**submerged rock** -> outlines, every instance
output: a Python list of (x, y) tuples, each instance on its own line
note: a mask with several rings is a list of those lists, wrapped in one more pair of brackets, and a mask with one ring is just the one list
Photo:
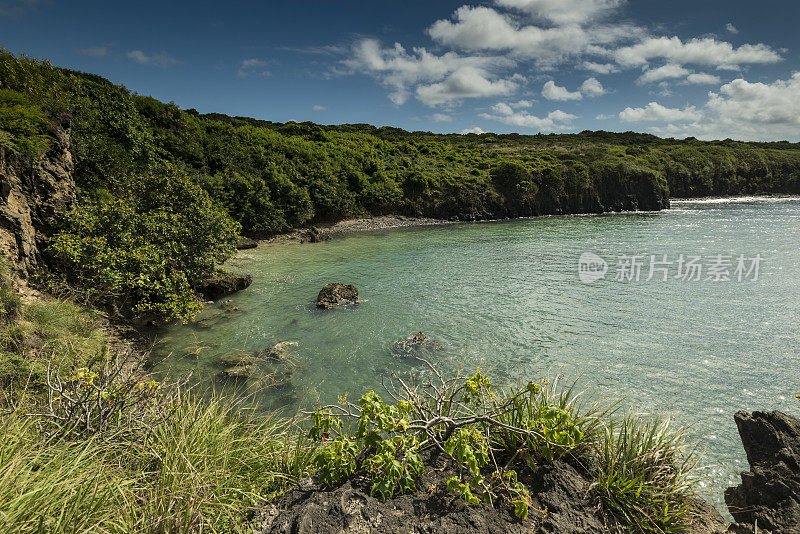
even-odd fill
[(280, 361), (285, 361), (293, 358), (292, 350), (298, 346), (297, 342), (287, 341), (279, 341), (274, 343), (268, 348), (260, 353), (260, 357), (264, 359), (268, 359)]
[(225, 272), (207, 278), (201, 281), (195, 289), (204, 297), (210, 300), (216, 300), (228, 294), (245, 289), (252, 283), (252, 276)]
[(327, 309), (333, 308), (345, 304), (356, 304), (360, 303), (358, 291), (354, 286), (338, 283), (329, 283), (322, 288), (318, 295), (316, 304), (318, 308)]
[(800, 420), (778, 411), (748, 413), (740, 410), (734, 416), (750, 467), (750, 471), (742, 473), (742, 484), (725, 490), (725, 501), (731, 514), (737, 523), (746, 523), (751, 532), (756, 521), (760, 532), (784, 533), (800, 531), (800, 451)]
[(258, 358), (252, 354), (242, 353), (230, 353), (222, 356), (220, 360), (223, 364), (229, 367), (246, 366), (250, 366), (254, 365), (258, 362)]
[(246, 380), (252, 377), (255, 371), (255, 365), (237, 365), (224, 370), (219, 374), (224, 378), (228, 379), (241, 380)]
[(422, 332), (418, 333), (398, 341), (394, 344), (393, 349), (395, 353), (406, 356), (421, 355), (430, 354), (444, 349), (444, 345), (428, 336)]

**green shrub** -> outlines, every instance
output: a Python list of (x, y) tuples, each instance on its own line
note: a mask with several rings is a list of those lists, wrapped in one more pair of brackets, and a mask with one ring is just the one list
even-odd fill
[(34, 159), (48, 150), (54, 141), (48, 133), (49, 123), (46, 115), (39, 106), (24, 94), (0, 88), (0, 147), (30, 159)]
[(212, 203), (206, 192), (184, 173), (167, 167), (160, 172), (133, 178), (127, 183), (123, 194), (117, 199), (90, 202), (79, 207), (70, 215), (64, 229), (53, 237), (49, 252), (68, 280), (80, 288), (121, 299), (128, 299), (136, 311), (158, 313), (169, 319), (188, 319), (202, 307), (191, 288), (234, 252), (239, 226)]

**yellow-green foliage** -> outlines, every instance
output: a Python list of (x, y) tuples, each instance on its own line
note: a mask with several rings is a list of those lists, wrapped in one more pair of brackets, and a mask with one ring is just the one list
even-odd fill
[(232, 405), (221, 399), (182, 398), (173, 416), (154, 427), (152, 434), (129, 435), (123, 440), (90, 438), (76, 442), (68, 441), (48, 442), (37, 430), (33, 419), (17, 414), (3, 415), (0, 424), (3, 439), (0, 443), (0, 531), (26, 533), (118, 532), (123, 533), (243, 532), (251, 511), (263, 500), (272, 497), (305, 472), (310, 451), (288, 422), (242, 417), (239, 405)]

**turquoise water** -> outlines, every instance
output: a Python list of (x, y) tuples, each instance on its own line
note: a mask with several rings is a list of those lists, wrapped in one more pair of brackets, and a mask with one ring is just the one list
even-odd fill
[[(259, 352), (277, 340), (296, 341), (296, 363), (289, 385), (261, 395), (266, 404), (296, 406), (299, 401), (330, 401), (346, 390), (353, 396), (380, 386), (381, 377), (392, 371), (422, 371), (420, 366), (392, 353), (393, 343), (420, 330), (447, 345), (436, 361), (446, 369), (483, 367), (501, 382), (563, 373), (594, 397), (623, 398), (626, 405), (641, 412), (667, 412), (680, 424), (691, 425), (690, 435), (699, 445), (713, 499), (719, 505), (723, 488), (735, 482), (746, 463), (733, 420), (735, 410), (780, 409), (795, 414), (800, 406), (793, 396), (800, 391), (799, 335), (800, 199), (748, 199), (680, 202), (665, 212), (548, 218), (403, 229), (356, 234), (323, 243), (262, 246), (239, 254), (231, 263), (254, 276), (252, 287), (229, 298), (240, 309), (211, 319), (214, 327), (180, 326), (160, 332), (159, 356), (172, 354), (159, 369), (176, 375), (190, 371), (210, 381), (220, 369), (219, 356), (238, 350)], [(732, 255), (732, 274), (739, 255), (761, 256), (758, 279), (711, 282), (676, 279), (674, 264), (665, 283), (660, 274), (647, 282), (650, 254), (676, 261), (678, 257)], [(316, 294), (326, 282), (354, 283), (363, 298), (359, 306), (322, 312), (314, 307)], [(588, 285), (578, 279), (578, 258), (588, 250), (609, 261), (607, 278)], [(644, 255), (640, 281), (614, 281), (619, 255)], [(211, 305), (205, 319), (221, 310)]]

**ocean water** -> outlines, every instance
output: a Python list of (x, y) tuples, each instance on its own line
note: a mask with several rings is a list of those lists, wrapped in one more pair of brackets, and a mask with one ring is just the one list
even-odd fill
[[(354, 234), (323, 243), (271, 245), (241, 252), (230, 264), (254, 276), (252, 287), (230, 297), (236, 312), (211, 304), (198, 324), (158, 330), (157, 371), (175, 376), (188, 373), (219, 386), (220, 356), (239, 351), (259, 352), (280, 339), (297, 342), (288, 382), (258, 394), (265, 407), (293, 410), (301, 403), (330, 402), (346, 391), (353, 397), (381, 386), (381, 379), (391, 372), (421, 373), (422, 366), (391, 351), (394, 342), (422, 330), (446, 346), (432, 358), (444, 370), (484, 368), (499, 383), (562, 374), (593, 399), (619, 399), (632, 411), (669, 414), (677, 424), (689, 426), (689, 438), (697, 444), (704, 475), (703, 488), (722, 510), (721, 490), (739, 481), (738, 473), (747, 466), (732, 416), (738, 410), (780, 410), (797, 415), (800, 405), (794, 396), (800, 392), (800, 199), (742, 198), (673, 202), (673, 208), (662, 212), (563, 217), (402, 229)], [(314, 308), (316, 293), (328, 282), (352, 283), (360, 290), (362, 304), (324, 312)], [(588, 251), (607, 262), (605, 277), (585, 284), (579, 275), (579, 259)], [(687, 265), (700, 265), (699, 281)], [(650, 277), (651, 255), (659, 262)]]

